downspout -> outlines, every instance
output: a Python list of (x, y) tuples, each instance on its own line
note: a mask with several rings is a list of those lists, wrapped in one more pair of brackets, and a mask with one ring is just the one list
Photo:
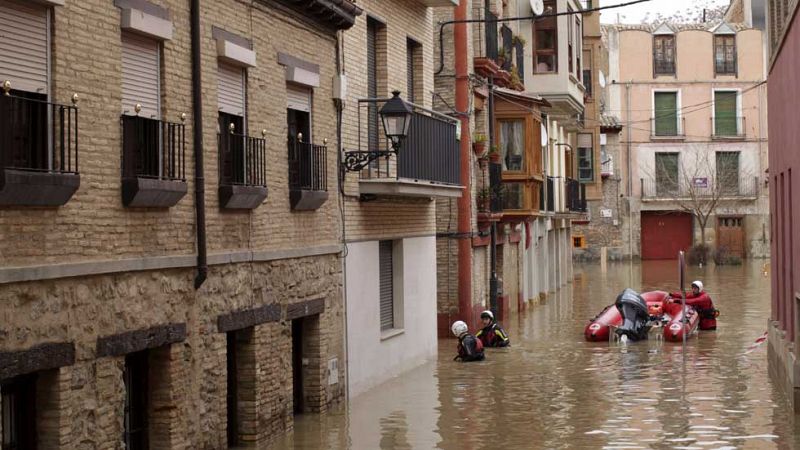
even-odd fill
[[(492, 220), (490, 231), (491, 235), (490, 242), (490, 302), (489, 306), (495, 317), (500, 317), (498, 314), (498, 298), (500, 294), (499, 284), (497, 276), (497, 223)], [(497, 145), (495, 141), (495, 117), (494, 110), (495, 106), (494, 87), (494, 77), (490, 75), (488, 79), (488, 122), (489, 142), (491, 146)], [(491, 189), (499, 188), (496, 186), (490, 186)], [(490, 167), (494, 163), (490, 162)]]
[[(472, 206), (470, 138), (470, 123), (468, 115), (460, 115), (461, 126), (460, 155), (460, 181), (464, 189), (458, 201), (458, 216), (457, 227), (459, 236), (458, 245), (458, 297), (459, 317), (469, 325), (473, 325), (472, 308), (472, 257), (471, 232)], [(470, 92), (468, 66), (467, 23), (455, 23), (454, 28), (455, 74), (456, 78), (455, 89), (456, 110), (461, 111), (467, 111), (469, 107), (469, 98)], [(460, 0), (459, 5), (455, 7), (454, 16), (455, 21), (462, 21), (467, 19), (467, 8), (468, 0)]]
[(197, 248), (197, 271), (194, 284), (196, 289), (200, 288), (207, 279), (208, 270), (207, 261), (204, 183), (203, 143), (203, 119), (202, 96), (201, 61), (200, 5), (198, 0), (191, 0), (191, 39), (192, 61), (192, 89), (193, 111), (193, 146), (195, 162), (195, 197)]
[(631, 97), (630, 99), (631, 82), (629, 81), (626, 85), (626, 96), (627, 140), (627, 179), (628, 185), (627, 189), (628, 197), (629, 221), (628, 225), (629, 231), (629, 237), (630, 257), (632, 261), (634, 255), (633, 246), (633, 194), (632, 190), (633, 184), (631, 163), (632, 165), (631, 128)]

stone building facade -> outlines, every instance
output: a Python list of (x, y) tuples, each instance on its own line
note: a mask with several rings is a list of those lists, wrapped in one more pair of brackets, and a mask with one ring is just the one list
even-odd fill
[[(42, 89), (11, 66), (0, 65), (0, 78), (10, 87), (0, 107), (20, 112), (35, 100), (66, 106), (77, 92), (80, 119), (64, 137), (58, 112), (45, 118), (52, 127), (49, 167), (40, 167), (31, 156), (2, 164), (6, 182), (0, 194), (0, 298), (5, 306), (0, 311), (0, 379), (4, 414), (13, 414), (17, 428), (2, 430), (4, 438), (28, 448), (34, 435), (38, 449), (129, 448), (216, 449), (234, 445), (265, 444), (291, 428), (296, 413), (325, 411), (345, 399), (344, 299), (339, 194), (332, 180), (337, 180), (337, 122), (332, 89), (336, 66), (337, 30), (351, 26), (361, 10), (350, 3), (319, 2), (325, 10), (307, 10), (295, 2), (215, 2), (198, 9), (199, 30), (192, 24), (191, 2), (156, 0), (1, 2), (0, 9), (7, 18), (10, 10), (43, 35), (45, 60)], [(64, 168), (60, 137), (73, 145), (81, 165)], [(193, 76), (202, 79), (202, 114), (193, 114)], [(193, 73), (192, 30), (198, 33), (201, 73)], [(41, 124), (34, 119), (15, 128), (2, 127), (3, 139)], [(13, 149), (25, 157), (43, 149), (29, 143)], [(80, 185), (72, 195), (59, 188), (79, 177)], [(195, 177), (195, 145), (206, 160)], [(306, 104), (291, 103), (295, 92), (306, 92)], [(198, 255), (207, 243), (207, 274)], [(298, 172), (319, 181), (308, 185)], [(312, 130), (299, 138), (303, 124)], [(204, 211), (205, 224), (195, 218)]]

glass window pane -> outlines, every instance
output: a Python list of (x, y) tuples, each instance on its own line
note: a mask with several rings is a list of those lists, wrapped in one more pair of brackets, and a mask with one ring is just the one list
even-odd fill
[(503, 210), (522, 210), (526, 209), (524, 192), (526, 184), (521, 183), (504, 183), (503, 202)]
[(514, 120), (512, 121), (500, 121), (500, 132), (499, 139), (503, 170), (508, 171), (522, 171), (526, 168), (524, 159), (525, 149), (524, 120)]

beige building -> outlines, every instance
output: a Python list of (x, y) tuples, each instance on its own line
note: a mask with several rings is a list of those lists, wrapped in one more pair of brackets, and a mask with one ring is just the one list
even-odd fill
[[(717, 251), (719, 258), (766, 257), (769, 253), (768, 198), (765, 180), (767, 149), (763, 38), (762, 32), (744, 24), (725, 22), (713, 25), (611, 26), (607, 27), (611, 66), (611, 109), (619, 111), (624, 130), (621, 136), (624, 156), (619, 163), (627, 182), (626, 195), (629, 199), (626, 230), (633, 246), (631, 254), (647, 259), (672, 259), (681, 251), (701, 243)], [(702, 216), (709, 217), (703, 228)], [(698, 211), (692, 216), (687, 210)]]
[(324, 411), (345, 398), (343, 268), (341, 256), (342, 221), (337, 176), (337, 111), (334, 103), (338, 30), (350, 27), (362, 11), (350, 2), (317, 1), (309, 10), (297, 2), (203, 2), (181, 2), (176, 0), (54, 1), (25, 2), (0, 0), (0, 76), (5, 92), (0, 98), (3, 181), (0, 185), (0, 335), (0, 384), (4, 448), (72, 449), (81, 447), (114, 449), (171, 448), (214, 449), (243, 444), (265, 444), (292, 427), (294, 414)]

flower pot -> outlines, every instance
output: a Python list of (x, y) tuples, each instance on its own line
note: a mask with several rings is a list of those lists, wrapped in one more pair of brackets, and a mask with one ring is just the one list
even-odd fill
[(486, 149), (486, 143), (485, 141), (483, 142), (475, 142), (472, 144), (474, 153), (479, 157), (477, 158), (481, 158), (485, 155)]
[(490, 153), (489, 156), (489, 160), (493, 163), (499, 163), (501, 158), (500, 154), (497, 152), (493, 153)]

